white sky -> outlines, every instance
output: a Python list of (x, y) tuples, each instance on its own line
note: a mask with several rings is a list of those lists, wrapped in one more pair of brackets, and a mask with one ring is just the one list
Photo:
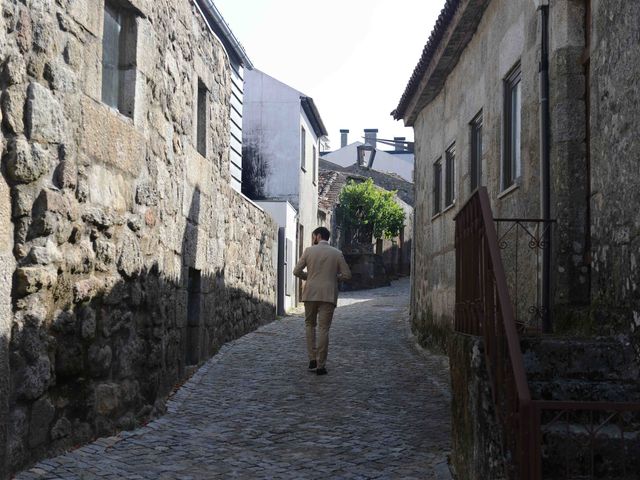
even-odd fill
[(216, 5), (247, 52), (255, 67), (313, 98), (328, 130), (332, 148), (338, 148), (340, 144), (340, 128), (350, 128), (349, 143), (361, 139), (364, 128), (379, 128), (379, 139), (402, 135), (413, 140), (413, 131), (391, 117), (390, 112), (395, 108), (418, 61), (445, 0), (213, 0)]

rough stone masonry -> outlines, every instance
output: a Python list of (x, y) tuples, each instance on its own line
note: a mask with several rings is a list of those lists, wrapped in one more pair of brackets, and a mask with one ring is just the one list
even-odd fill
[[(0, 2), (0, 82), (2, 173), (0, 180), (0, 468), (0, 478), (45, 455), (120, 429), (131, 428), (160, 411), (170, 389), (225, 342), (236, 338), (274, 317), (275, 274), (272, 262), (277, 227), (265, 213), (230, 188), (228, 124), (231, 79), (228, 60), (220, 42), (209, 31), (196, 6), (189, 0), (120, 0), (107, 3), (132, 19), (126, 27), (128, 63), (120, 76), (127, 109), (113, 109), (102, 102), (104, 0), (4, 0)], [(198, 142), (198, 118), (205, 118), (206, 144)]]

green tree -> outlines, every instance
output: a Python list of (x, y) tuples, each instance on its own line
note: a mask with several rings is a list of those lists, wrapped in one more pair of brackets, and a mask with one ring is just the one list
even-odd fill
[(405, 218), (405, 212), (395, 200), (396, 191), (387, 191), (376, 187), (370, 178), (363, 182), (356, 182), (352, 180), (344, 187), (340, 195), (340, 203), (344, 220), (354, 227), (368, 227), (373, 233), (374, 238), (379, 239), (384, 238), (391, 239), (397, 237), (404, 226)]

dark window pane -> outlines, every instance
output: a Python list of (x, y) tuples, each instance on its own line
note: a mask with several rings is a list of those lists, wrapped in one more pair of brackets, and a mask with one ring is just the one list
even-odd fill
[(120, 89), (120, 36), (122, 27), (120, 14), (108, 5), (105, 5), (104, 18), (103, 49), (103, 61), (102, 66), (103, 70), (102, 81), (102, 98), (103, 102), (112, 107), (117, 109), (119, 105)]
[(446, 160), (445, 171), (445, 206), (447, 207), (453, 204), (455, 197), (455, 146), (452, 146), (447, 150), (445, 160)]
[(512, 149), (511, 154), (512, 182), (520, 176), (521, 135), (521, 84), (519, 81), (512, 87), (511, 124), (511, 143)]
[(197, 104), (197, 150), (202, 156), (206, 156), (206, 148), (207, 116), (207, 90), (204, 84), (199, 79), (198, 83)]
[(434, 165), (433, 188), (433, 215), (438, 214), (441, 210), (441, 193), (442, 171), (442, 167), (441, 162), (439, 159)]
[(482, 184), (482, 112), (471, 122), (471, 152), (470, 171), (471, 191), (473, 191)]
[(116, 109), (126, 116), (133, 117), (135, 100), (136, 78), (137, 23), (134, 14), (129, 10), (110, 0), (106, 0), (104, 11), (102, 66), (103, 70), (102, 83), (102, 98), (103, 102)]
[(519, 64), (505, 80), (504, 124), (504, 136), (503, 159), (502, 171), (503, 183), (503, 190), (514, 184), (516, 180), (521, 175), (521, 92), (520, 69)]

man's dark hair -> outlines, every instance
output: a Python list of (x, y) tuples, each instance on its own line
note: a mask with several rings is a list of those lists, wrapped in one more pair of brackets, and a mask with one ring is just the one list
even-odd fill
[(313, 235), (320, 235), (320, 237), (324, 240), (328, 241), (330, 237), (330, 231), (325, 227), (319, 227), (312, 231)]

